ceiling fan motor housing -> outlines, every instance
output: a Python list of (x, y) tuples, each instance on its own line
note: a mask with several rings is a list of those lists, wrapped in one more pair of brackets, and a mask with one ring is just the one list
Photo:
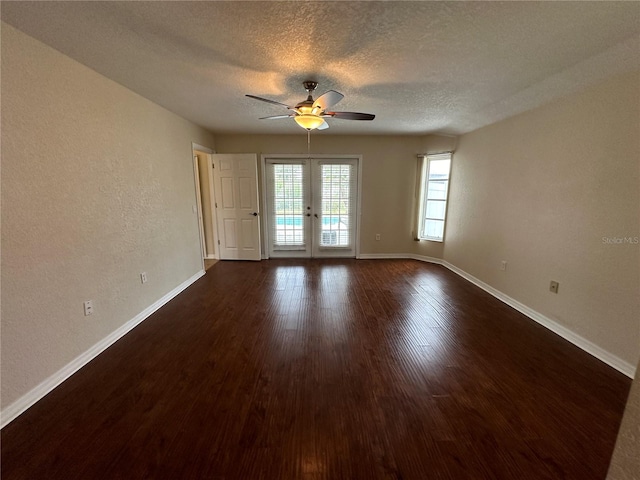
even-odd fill
[(304, 81), (303, 84), (305, 90), (309, 92), (309, 94), (317, 88), (318, 84), (317, 82), (313, 81)]
[(310, 94), (307, 100), (306, 100), (299, 103), (294, 108), (304, 114), (305, 113), (311, 113), (313, 106), (314, 101)]

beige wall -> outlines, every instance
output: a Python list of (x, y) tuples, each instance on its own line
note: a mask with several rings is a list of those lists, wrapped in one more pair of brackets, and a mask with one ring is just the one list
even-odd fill
[[(636, 72), (614, 78), (590, 89), (460, 137), (452, 165), (450, 198), (444, 255), (445, 260), (547, 317), (628, 363), (633, 370), (640, 352), (640, 245), (636, 243), (640, 233), (640, 74)], [(602, 238), (631, 237), (633, 243), (605, 244)], [(560, 281), (559, 294), (549, 293), (549, 280)], [(508, 262), (506, 271), (500, 271), (501, 259)]]
[[(213, 147), (212, 135), (7, 25), (2, 23), (2, 185), (1, 401), (3, 410), (136, 315), (202, 269), (196, 214), (191, 209), (196, 204), (191, 142)], [(95, 313), (87, 318), (83, 314), (83, 301), (93, 299)], [(142, 286), (139, 274), (146, 270), (149, 281)]]
[[(417, 154), (423, 153), (425, 138), (417, 136), (349, 136), (331, 135), (326, 132), (312, 132), (311, 137), (311, 152), (317, 154), (359, 154), (363, 155), (362, 176), (361, 254), (417, 253), (417, 248), (412, 236), (413, 220), (414, 190), (417, 161)], [(301, 129), (299, 135), (216, 135), (216, 148), (218, 153), (304, 154), (307, 150), (307, 134)], [(442, 244), (429, 242), (419, 251), (422, 255), (441, 257)], [(376, 232), (382, 236), (380, 241), (375, 240)]]
[(423, 153), (434, 154), (438, 153), (451, 152), (455, 151), (458, 143), (458, 136), (432, 135), (424, 135), (422, 143), (422, 149)]

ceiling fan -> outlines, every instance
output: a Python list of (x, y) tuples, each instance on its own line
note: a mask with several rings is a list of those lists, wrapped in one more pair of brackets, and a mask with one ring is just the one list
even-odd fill
[(259, 118), (262, 119), (270, 119), (293, 118), (299, 126), (309, 131), (314, 129), (323, 130), (330, 127), (324, 118), (336, 118), (348, 120), (373, 120), (376, 116), (372, 114), (353, 112), (337, 112), (328, 110), (342, 99), (344, 95), (331, 89), (314, 100), (311, 93), (317, 88), (318, 83), (313, 81), (304, 81), (303, 85), (308, 94), (308, 98), (292, 107), (276, 101), (248, 94), (245, 96), (258, 100), (269, 103), (286, 107), (291, 113), (284, 115), (278, 115)]

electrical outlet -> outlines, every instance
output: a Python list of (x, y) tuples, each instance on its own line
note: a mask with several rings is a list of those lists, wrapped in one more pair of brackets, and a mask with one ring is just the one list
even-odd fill
[(558, 292), (559, 287), (559, 283), (555, 281), (551, 281), (550, 284), (549, 288), (550, 292), (557, 294)]
[(147, 273), (146, 272), (143, 272), (141, 273), (140, 274), (141, 283), (143, 284), (146, 283), (148, 279), (147, 277)]
[(84, 315), (87, 316), (91, 315), (93, 312), (93, 307), (92, 300), (88, 300), (83, 303), (84, 309)]
[(507, 267), (507, 261), (503, 260), (501, 262), (500, 270), (505, 271), (506, 271)]
[(375, 235), (375, 239), (376, 241), (380, 241), (381, 237), (382, 236), (378, 233), (376, 234)]

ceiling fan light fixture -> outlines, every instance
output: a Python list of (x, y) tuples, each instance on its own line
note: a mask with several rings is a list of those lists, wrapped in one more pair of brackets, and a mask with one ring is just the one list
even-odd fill
[(307, 130), (312, 130), (317, 128), (324, 123), (324, 119), (318, 116), (309, 114), (301, 114), (303, 115), (298, 115), (294, 117), (294, 119), (298, 125)]
[(330, 127), (324, 118), (337, 118), (347, 120), (373, 120), (376, 116), (372, 114), (353, 112), (329, 111), (329, 109), (339, 102), (345, 96), (337, 91), (331, 90), (327, 91), (315, 100), (312, 98), (312, 93), (317, 86), (317, 82), (307, 81), (302, 83), (308, 93), (307, 99), (299, 103), (294, 106), (290, 106), (280, 102), (248, 94), (246, 96), (253, 99), (268, 103), (285, 107), (290, 113), (286, 115), (275, 115), (259, 118), (266, 119), (293, 118), (299, 126), (303, 128), (309, 132), (315, 129), (324, 130)]

